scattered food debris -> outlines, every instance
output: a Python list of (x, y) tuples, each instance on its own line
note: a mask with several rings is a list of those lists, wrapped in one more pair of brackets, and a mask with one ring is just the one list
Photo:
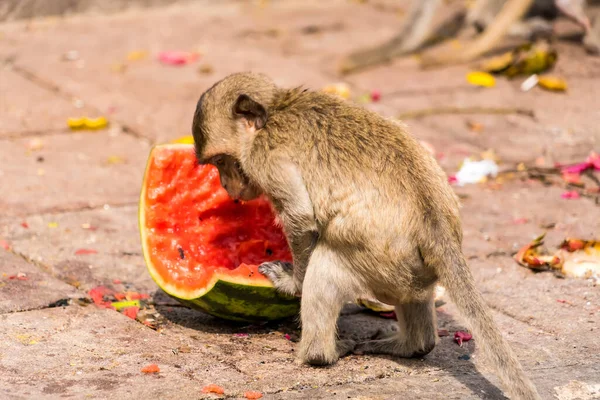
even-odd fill
[(496, 177), (498, 173), (499, 168), (497, 164), (494, 160), (485, 159), (478, 161), (473, 161), (468, 158), (464, 160), (464, 161), (462, 166), (459, 171), (454, 177), (458, 185), (461, 186), (468, 184), (478, 183), (484, 181), (488, 176)]
[(245, 338), (249, 337), (249, 334), (245, 333), (236, 333), (232, 336), (243, 338)]
[(549, 43), (542, 41), (525, 44), (514, 49), (514, 50), (488, 60), (481, 65), (481, 70), (491, 73), (504, 75), (508, 77), (514, 77), (520, 75), (530, 75), (542, 73), (552, 68), (557, 60), (557, 52)]
[(154, 364), (150, 364), (141, 369), (141, 372), (148, 374), (155, 373), (159, 373), (160, 371), (160, 369), (158, 365)]
[(284, 334), (285, 339), (289, 340), (290, 342), (291, 340), (291, 335), (286, 333), (287, 334)]
[(484, 128), (484, 125), (480, 123), (469, 120), (466, 123), (469, 130), (470, 130), (473, 132), (479, 133), (483, 132)]
[(533, 74), (528, 78), (521, 84), (521, 90), (525, 92), (529, 91), (535, 87), (539, 83), (539, 79), (537, 74)]
[(551, 255), (543, 254), (539, 251), (543, 244), (543, 240), (545, 235), (541, 235), (529, 244), (520, 249), (514, 257), (519, 264), (535, 271), (553, 271), (559, 276), (578, 278), (592, 279), (597, 282), (600, 277), (600, 242), (593, 240), (572, 239), (568, 238), (563, 241), (558, 251)]
[(465, 342), (472, 340), (472, 335), (466, 332), (462, 331), (456, 331), (454, 335), (454, 339), (458, 344), (461, 348), (464, 341)]
[(0, 247), (8, 251), (11, 247), (9, 243), (8, 242), (4, 240), (0, 240)]
[(75, 251), (75, 255), (87, 255), (96, 254), (98, 253), (97, 250), (91, 249), (87, 249), (83, 248)]
[(23, 228), (28, 229), (29, 227), (28, 223), (26, 221), (22, 221), (24, 222), (20, 222), (22, 223), (20, 224)]
[(111, 165), (119, 164), (123, 164), (127, 161), (125, 159), (119, 156), (113, 155), (112, 155), (107, 158), (107, 163)]
[(25, 273), (20, 272), (15, 275), (12, 275), (7, 278), (10, 280), (19, 280), (24, 281), (29, 279)]
[(134, 320), (136, 320), (140, 308), (136, 306), (131, 306), (133, 307), (127, 307), (122, 310), (122, 314)]
[(132, 51), (128, 53), (127, 58), (128, 61), (138, 61), (143, 59), (147, 57), (149, 52), (141, 50), (136, 50), (138, 51)]
[(207, 393), (224, 394), (224, 389), (220, 386), (214, 384), (210, 384), (205, 386), (202, 388), (202, 393)]
[(528, 219), (523, 217), (524, 218), (517, 218), (513, 220), (513, 224), (518, 225), (525, 224), (529, 222), (529, 220)]
[(58, 228), (58, 223), (56, 222), (50, 222), (49, 224), (48, 222), (48, 227), (51, 228)]
[(538, 85), (542, 88), (552, 91), (559, 91), (563, 92), (567, 90), (567, 84), (565, 80), (561, 78), (549, 76), (542, 76), (544, 77), (539, 77), (538, 81)]
[(343, 83), (336, 83), (325, 86), (322, 90), (326, 93), (327, 93), (340, 96), (344, 99), (349, 99), (351, 95), (351, 91), (349, 86), (347, 84)]
[(438, 337), (445, 337), (449, 336), (449, 334), (448, 330), (443, 329), (439, 329), (438, 332)]
[(260, 392), (251, 391), (247, 391), (246, 393), (245, 391), (244, 397), (247, 399), (255, 399), (253, 400), (259, 399), (263, 397), (263, 394)]
[(41, 139), (37, 138), (34, 138), (29, 141), (27, 145), (28, 150), (32, 151), (36, 151), (40, 150), (44, 147), (44, 143)]
[(494, 87), (496, 83), (494, 76), (486, 72), (476, 71), (472, 72), (469, 72), (466, 77), (468, 83), (475, 86), (486, 87)]
[(206, 75), (211, 74), (214, 72), (214, 68), (209, 64), (203, 64), (198, 68), (198, 72), (201, 74), (205, 74)]
[(126, 308), (131, 307), (138, 307), (139, 309), (140, 304), (139, 300), (121, 300), (123, 301), (111, 302), (111, 306), (116, 310), (119, 311)]
[(68, 118), (67, 123), (68, 127), (73, 130), (81, 130), (83, 129), (94, 130), (106, 128), (108, 125), (108, 120), (104, 117), (93, 118), (83, 117), (78, 118)]
[(164, 64), (178, 66), (185, 65), (193, 62), (197, 60), (200, 56), (200, 54), (196, 52), (170, 51), (163, 51), (158, 54), (158, 60)]

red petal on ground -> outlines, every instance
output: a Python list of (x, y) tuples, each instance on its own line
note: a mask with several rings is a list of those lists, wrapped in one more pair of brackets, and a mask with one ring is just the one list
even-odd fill
[(159, 373), (160, 371), (160, 369), (158, 365), (154, 364), (150, 364), (141, 369), (141, 372), (149, 374), (152, 373)]
[(93, 249), (87, 249), (83, 248), (75, 251), (75, 255), (86, 255), (95, 254), (99, 253), (95, 250)]
[(214, 384), (210, 384), (203, 387), (202, 390), (203, 393), (209, 393), (224, 394), (224, 389), (220, 386)]
[(128, 317), (135, 320), (140, 309), (139, 307), (135, 306), (130, 306), (132, 307), (127, 307), (122, 310), (122, 313)]
[(455, 341), (462, 347), (462, 343), (468, 341), (472, 339), (472, 335), (466, 332), (462, 331), (456, 331), (454, 337)]
[(112, 308), (109, 302), (104, 301), (104, 296), (108, 296), (113, 294), (112, 290), (104, 286), (99, 286), (91, 289), (88, 293), (88, 295), (92, 300), (95, 304), (103, 307)]

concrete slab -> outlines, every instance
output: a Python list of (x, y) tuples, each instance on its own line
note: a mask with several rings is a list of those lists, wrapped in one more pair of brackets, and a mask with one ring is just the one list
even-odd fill
[(0, 140), (0, 158), (4, 161), (0, 167), (0, 176), (3, 181), (9, 183), (11, 189), (4, 191), (0, 204), (4, 216), (16, 215), (20, 216), (36, 213), (84, 208), (97, 207), (107, 204), (126, 204), (137, 203), (145, 164), (150, 148), (146, 142), (120, 132), (120, 127), (103, 131), (49, 135), (42, 138), (25, 138), (10, 140)]
[[(125, 285), (131, 290), (146, 292), (153, 291), (157, 288), (147, 271), (142, 254), (137, 219), (137, 205), (96, 210), (32, 216), (23, 220), (17, 219), (0, 221), (0, 235), (10, 242), (14, 251), (42, 265), (56, 277), (74, 286), (87, 290), (98, 285), (114, 286), (118, 289)], [(77, 250), (93, 250), (97, 253), (76, 255)], [(28, 224), (28, 229), (21, 226), (22, 221)], [(118, 285), (113, 284), (114, 279), (123, 282)]]
[(51, 276), (36, 266), (26, 262), (22, 257), (0, 248), (0, 313), (15, 312), (44, 308), (63, 300), (82, 295), (75, 288)]
[[(235, 385), (243, 389), (246, 379), (244, 375), (202, 351), (186, 354), (175, 354), (173, 350), (182, 344), (168, 341), (156, 332), (114, 311), (89, 306), (85, 308), (76, 306), (0, 315), (3, 328), (0, 334), (0, 379), (2, 383), (0, 391), (2, 398), (30, 398), (47, 399), (64, 397), (87, 398), (106, 398), (116, 396), (126, 398), (154, 398), (169, 399), (202, 397), (201, 388), (211, 382), (229, 388)], [(157, 364), (161, 371), (157, 374), (144, 374), (140, 370), (148, 364)]]
[[(94, 111), (80, 102), (70, 101), (55, 93), (32, 82), (5, 65), (0, 67), (0, 138), (54, 132), (65, 132), (69, 130), (67, 123), (68, 118), (83, 115), (95, 117)], [(29, 102), (32, 97), (38, 100), (34, 103)]]

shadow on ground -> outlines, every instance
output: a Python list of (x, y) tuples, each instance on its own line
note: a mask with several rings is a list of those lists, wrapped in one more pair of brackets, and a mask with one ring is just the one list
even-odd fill
[[(292, 342), (298, 342), (301, 333), (299, 324), (296, 317), (261, 323), (253, 323), (230, 321), (215, 317), (204, 312), (188, 308), (179, 304), (159, 289), (154, 296), (157, 310), (171, 323), (189, 329), (208, 334), (230, 335), (243, 334), (255, 335), (260, 334), (269, 334), (275, 332), (286, 332)], [(431, 354), (421, 358), (405, 359), (384, 355), (368, 355), (372, 358), (392, 361), (402, 367), (424, 372), (432, 368), (439, 369), (449, 374), (475, 394), (483, 399), (496, 400), (506, 399), (501, 390), (480, 373), (472, 362), (460, 358), (475, 351), (475, 342), (470, 342), (468, 347), (461, 348), (455, 345), (451, 337), (443, 337)], [(351, 305), (346, 305), (338, 321), (338, 331), (341, 339), (351, 339), (358, 342), (370, 339), (376, 336), (379, 332), (394, 329), (394, 322), (371, 314), (362, 307)], [(450, 314), (437, 309), (438, 326), (444, 327), (452, 332), (462, 329), (452, 318)]]

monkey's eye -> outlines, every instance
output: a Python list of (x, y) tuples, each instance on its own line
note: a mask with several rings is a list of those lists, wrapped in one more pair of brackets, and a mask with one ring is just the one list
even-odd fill
[(224, 161), (222, 157), (220, 156), (216, 156), (218, 157), (215, 157), (213, 161), (214, 161), (214, 162), (217, 166), (221, 166), (224, 165)]

